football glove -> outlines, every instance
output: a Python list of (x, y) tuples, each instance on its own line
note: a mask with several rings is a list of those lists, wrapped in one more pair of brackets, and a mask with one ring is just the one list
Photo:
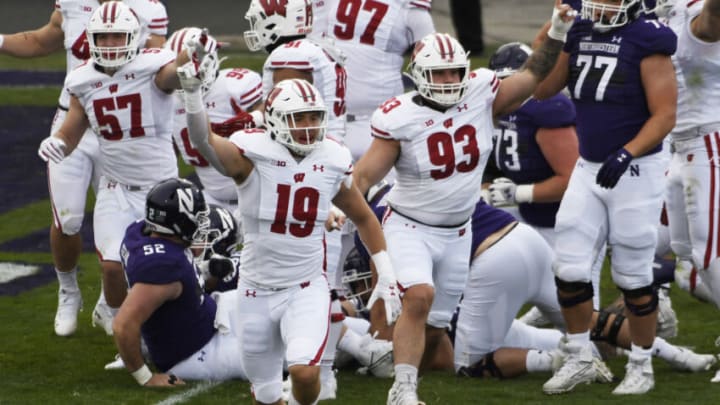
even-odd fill
[(54, 163), (60, 163), (65, 157), (66, 143), (61, 139), (53, 136), (49, 136), (42, 141), (40, 145), (38, 150), (38, 154), (41, 159), (46, 162), (51, 161)]
[(627, 169), (632, 161), (633, 157), (624, 147), (607, 158), (598, 171), (595, 182), (603, 188), (611, 189), (615, 187), (621, 177)]
[(386, 320), (387, 325), (392, 325), (399, 315), (401, 310), (401, 303), (397, 283), (389, 256), (386, 251), (383, 250), (371, 256), (372, 261), (375, 265), (378, 276), (378, 280), (373, 290), (367, 305), (368, 308), (372, 308), (374, 304), (378, 299), (382, 299), (384, 303)]
[(490, 204), (497, 207), (515, 205), (518, 203), (527, 203), (532, 202), (533, 189), (533, 185), (518, 185), (507, 178), (502, 177), (495, 179), (489, 188), (490, 196)]

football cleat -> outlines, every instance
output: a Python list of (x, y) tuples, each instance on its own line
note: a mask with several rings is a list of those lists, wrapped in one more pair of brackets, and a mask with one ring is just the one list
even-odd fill
[(70, 336), (77, 330), (77, 319), (78, 313), (82, 308), (83, 302), (80, 290), (72, 291), (60, 288), (58, 295), (58, 305), (54, 323), (54, 329), (57, 336)]
[(716, 357), (714, 355), (706, 354), (698, 354), (687, 348), (679, 347), (680, 352), (671, 360), (667, 362), (674, 368), (678, 370), (696, 372), (709, 370), (717, 361)]
[(125, 364), (119, 354), (116, 354), (114, 360), (106, 364), (104, 367), (105, 370), (118, 370), (125, 369)]
[(534, 306), (518, 319), (518, 320), (528, 325), (536, 327), (543, 327), (548, 326), (551, 324), (550, 320), (545, 317), (543, 313), (535, 306)]
[(395, 381), (388, 394), (387, 405), (425, 405), (425, 403), (419, 400), (417, 394), (417, 383), (401, 382)]
[(567, 343), (561, 342), (560, 348), (565, 353), (565, 360), (563, 364), (543, 386), (543, 391), (547, 394), (559, 394), (571, 391), (580, 383), (590, 384), (598, 379), (598, 366), (596, 361), (603, 362), (593, 357), (592, 350), (589, 343), (584, 345), (570, 342)]
[(635, 356), (631, 351), (626, 368), (626, 374), (623, 380), (612, 392), (615, 395), (637, 395), (646, 393), (654, 388), (654, 376), (651, 357)]
[(371, 335), (367, 334), (362, 337), (363, 341), (360, 346), (364, 353), (364, 357), (357, 360), (364, 366), (364, 370), (357, 370), (361, 374), (371, 374), (377, 377), (384, 378), (394, 378), (393, 349), (392, 342), (385, 340), (373, 338)]
[(112, 329), (113, 316), (109, 306), (105, 303), (98, 301), (93, 311), (92, 316), (92, 327), (101, 327), (109, 337), (113, 335), (113, 327)]

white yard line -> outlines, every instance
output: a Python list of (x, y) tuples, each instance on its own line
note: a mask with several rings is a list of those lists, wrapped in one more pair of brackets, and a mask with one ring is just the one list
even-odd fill
[(179, 404), (184, 402), (195, 396), (203, 393), (220, 384), (220, 382), (210, 381), (201, 383), (191, 389), (169, 397), (162, 401), (157, 403), (156, 405), (170, 405)]

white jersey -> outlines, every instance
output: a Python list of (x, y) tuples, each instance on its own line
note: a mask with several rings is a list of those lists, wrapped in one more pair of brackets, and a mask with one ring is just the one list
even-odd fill
[[(682, 136), (682, 132), (698, 127), (720, 123), (720, 107), (717, 102), (720, 98), (720, 42), (707, 43), (697, 38), (691, 31), (691, 21), (699, 15), (703, 7), (704, 1), (692, 1), (688, 2), (677, 2), (670, 14), (669, 25), (678, 36), (677, 52), (672, 57), (675, 68), (678, 85), (678, 96), (676, 125), (672, 133), (673, 139), (680, 140), (687, 138), (689, 134)], [(692, 136), (703, 136), (705, 133), (696, 133)]]
[(307, 39), (302, 39), (281, 45), (273, 50), (265, 62), (263, 69), (263, 92), (266, 99), (273, 86), (273, 69), (287, 68), (311, 72), (314, 86), (319, 90), (329, 111), (328, 122), (328, 133), (337, 138), (344, 138), (346, 110), (345, 103), (347, 77), (344, 67), (344, 57), (340, 51), (325, 43), (321, 45), (317, 42)]
[(429, 11), (430, 1), (398, 0), (366, 0), (363, 7), (354, 12), (343, 0), (327, 0), (334, 5), (325, 7), (330, 9), (328, 18), (327, 35), (335, 40), (335, 44), (347, 57), (345, 66), (348, 75), (346, 100), (348, 113), (357, 116), (369, 116), (383, 101), (403, 92), (401, 72), (404, 60), (403, 55), (415, 42), (435, 31)]
[[(218, 77), (209, 90), (203, 97), (210, 123), (220, 123), (236, 115), (232, 103), (246, 111), (262, 99), (262, 80), (259, 74), (250, 70), (241, 68), (228, 68), (219, 71)], [(179, 94), (175, 99), (173, 134), (173, 140), (183, 160), (188, 164), (193, 166), (204, 188), (204, 192), (221, 201), (228, 201), (237, 200), (235, 183), (232, 179), (221, 174), (208, 163), (190, 141), (187, 129), (186, 113), (183, 99)]]
[(312, 30), (307, 36), (308, 38), (319, 39), (327, 35), (329, 9), (336, 0), (311, 0), (313, 17), (312, 20)]
[(480, 197), (482, 174), (492, 149), (493, 120), (492, 106), (500, 83), (491, 70), (479, 69), (470, 74), (466, 94), (458, 104), (442, 112), (415, 103), (421, 97), (414, 91), (390, 99), (374, 112), (371, 119), (371, 133), (375, 137), (400, 141), (401, 151), (395, 166), (397, 176), (395, 185), (388, 195), (388, 204), (400, 214), (429, 225), (440, 226), (462, 225), (470, 216)]
[(254, 169), (244, 183), (238, 186), (244, 234), (244, 244), (241, 257), (240, 279), (265, 288), (286, 288), (314, 279), (323, 271), (325, 258), (324, 245), (324, 223), (327, 218), (331, 201), (352, 172), (350, 151), (328, 137), (314, 150), (298, 162), (285, 146), (271, 139), (269, 133), (261, 130), (250, 130), (234, 133), (230, 139), (254, 165)]
[(65, 84), (70, 94), (76, 96), (84, 109), (93, 132), (98, 136), (104, 173), (109, 178), (126, 185), (143, 186), (153, 185), (162, 180), (177, 176), (177, 165), (172, 143), (172, 121), (173, 97), (159, 89), (154, 82), (158, 70), (175, 59), (175, 54), (168, 50), (153, 48), (142, 50), (132, 61), (124, 65), (111, 77), (99, 71), (92, 62), (85, 63), (74, 70), (67, 76)]
[[(64, 46), (66, 50), (66, 65), (68, 73), (90, 58), (90, 53), (85, 31), (87, 23), (94, 12), (100, 5), (99, 0), (55, 0), (55, 9), (60, 12), (63, 18), (61, 27), (64, 34)], [(134, 12), (139, 20), (141, 28), (140, 44), (144, 45), (150, 35), (167, 36), (168, 16), (164, 5), (157, 0), (123, 0)], [(64, 88), (60, 96), (59, 104), (65, 108), (69, 107), (69, 95)]]

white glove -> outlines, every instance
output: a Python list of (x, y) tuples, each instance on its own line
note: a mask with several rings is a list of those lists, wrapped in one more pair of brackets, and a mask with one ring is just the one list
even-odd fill
[(193, 93), (198, 91), (202, 85), (202, 81), (199, 76), (198, 66), (197, 66), (191, 61), (177, 68), (177, 73), (182, 89), (186, 92)]
[(187, 54), (191, 61), (192, 61), (199, 65), (206, 55), (216, 52), (218, 48), (218, 43), (208, 32), (208, 28), (203, 28), (200, 34), (196, 34), (184, 40), (184, 44)]
[(401, 309), (401, 303), (399, 295), (399, 291), (390, 260), (389, 256), (386, 251), (381, 251), (371, 256), (371, 258), (376, 267), (378, 275), (378, 280), (366, 307), (371, 308), (378, 299), (382, 299), (384, 303), (386, 319), (387, 325), (391, 325), (399, 316)]
[(66, 143), (61, 139), (53, 136), (49, 136), (42, 141), (40, 145), (38, 150), (38, 154), (41, 159), (46, 162), (51, 161), (54, 163), (60, 163), (65, 157)]
[(574, 22), (574, 18), (577, 14), (577, 11), (572, 9), (567, 5), (561, 5), (560, 8), (556, 7), (553, 9), (553, 13), (551, 19), (551, 26), (547, 35), (551, 38), (560, 41), (565, 42), (567, 32), (570, 30)]
[(532, 184), (528, 185), (517, 185), (508, 178), (501, 177), (494, 180), (489, 188), (490, 194), (490, 204), (497, 207), (515, 205), (518, 203), (532, 202), (533, 189), (534, 187)]

